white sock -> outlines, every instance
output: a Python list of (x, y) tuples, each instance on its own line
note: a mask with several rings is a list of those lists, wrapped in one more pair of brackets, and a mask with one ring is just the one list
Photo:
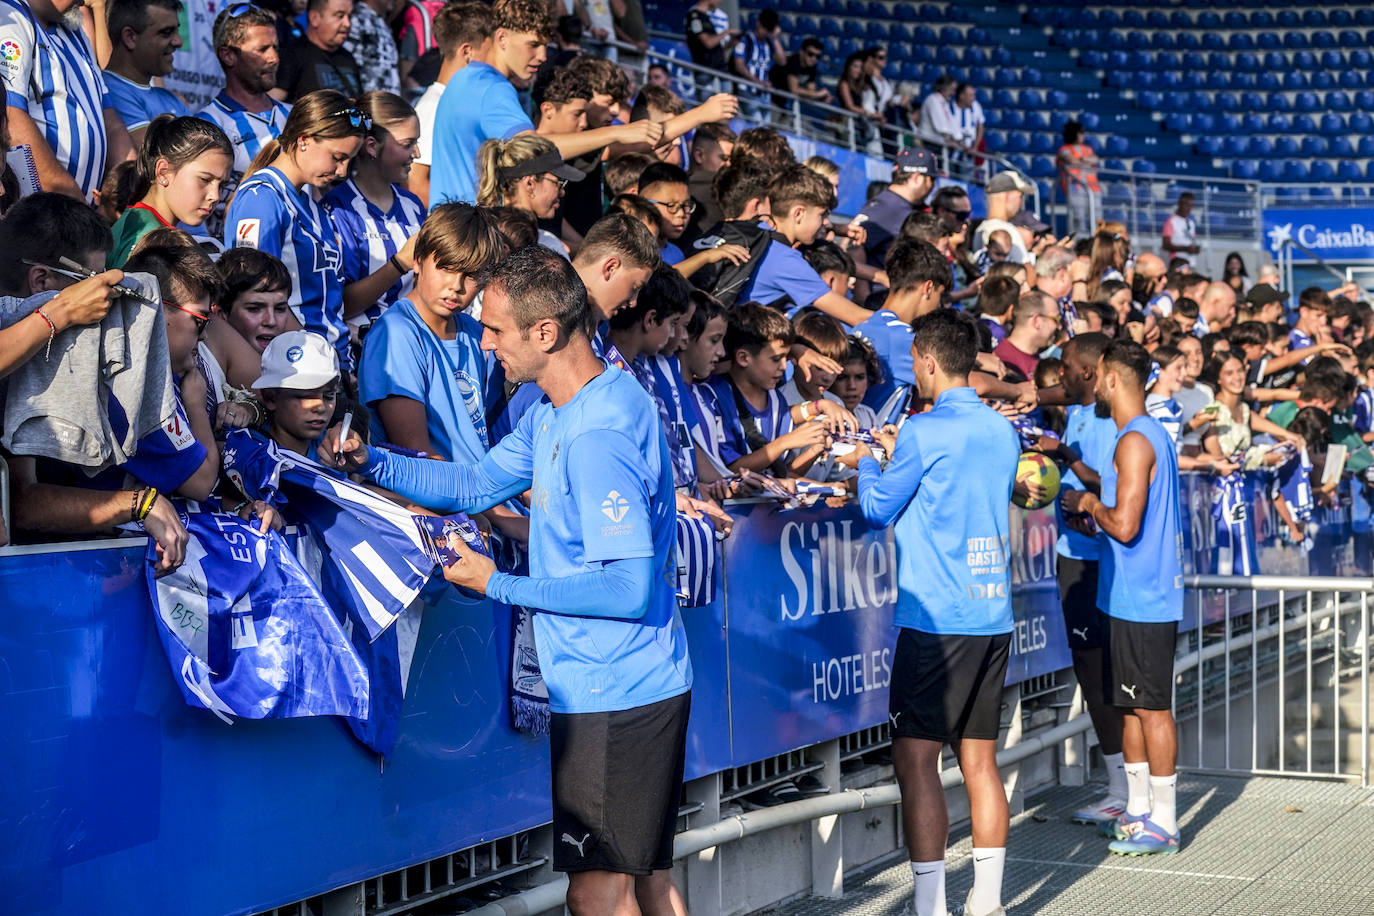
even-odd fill
[(1124, 800), (1128, 797), (1128, 787), (1123, 753), (1104, 754), (1109, 780), (1107, 794), (1109, 798)]
[(915, 916), (946, 916), (947, 912), (945, 889), (945, 880), (946, 870), (944, 859), (930, 862), (911, 862), (914, 885), (914, 896)]
[(974, 864), (974, 882), (966, 910), (966, 916), (982, 916), (993, 912), (1001, 906), (1001, 891), (1006, 852), (1005, 847), (987, 848), (976, 847), (972, 849)]
[(1169, 834), (1178, 832), (1176, 809), (1176, 774), (1166, 777), (1150, 776), (1149, 783), (1153, 798), (1150, 819)]
[(1137, 763), (1124, 763), (1123, 767), (1128, 787), (1127, 804), (1126, 814), (1133, 816), (1144, 815), (1151, 811), (1149, 791), (1150, 787), (1149, 767), (1147, 761)]

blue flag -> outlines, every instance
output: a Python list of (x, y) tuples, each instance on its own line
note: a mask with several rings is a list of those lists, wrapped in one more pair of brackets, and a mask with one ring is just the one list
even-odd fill
[(297, 453), (280, 450), (276, 444), (244, 430), (234, 430), (226, 438), (223, 463), (226, 473), (248, 496), (288, 507), (286, 513), (292, 522), (302, 524), (322, 559), (318, 568), (323, 595), (333, 604), (345, 610), (353, 624), (362, 628), (370, 640), (378, 638), (416, 599), (432, 574), (435, 565), (425, 554), (422, 538), (411, 513), (390, 500)]
[(145, 567), (160, 637), (186, 703), (210, 709), (227, 722), (233, 716), (257, 719), (325, 715), (366, 718), (369, 712), (369, 678), (343, 627), (281, 536), (270, 530), (264, 535), (235, 515), (181, 510), (181, 518), (190, 536), (184, 564), (166, 577), (155, 577), (156, 545), (149, 539)]

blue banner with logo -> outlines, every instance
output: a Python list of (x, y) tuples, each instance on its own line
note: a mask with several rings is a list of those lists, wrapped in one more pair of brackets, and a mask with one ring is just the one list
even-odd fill
[[(1267, 251), (1275, 258), (1287, 242), (1292, 241), (1310, 250), (1324, 260), (1335, 262), (1363, 260), (1374, 260), (1374, 208), (1269, 208), (1263, 212), (1264, 236)], [(1311, 261), (1311, 256), (1295, 245), (1292, 252), (1293, 261)]]

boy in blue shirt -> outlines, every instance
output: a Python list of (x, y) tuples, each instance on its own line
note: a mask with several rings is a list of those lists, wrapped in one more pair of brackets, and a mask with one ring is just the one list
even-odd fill
[(894, 763), (903, 797), (903, 816), (914, 877), (915, 916), (941, 916), (946, 913), (944, 881), (948, 815), (939, 775), (940, 754), (945, 743), (954, 747), (967, 786), (973, 823), (974, 885), (963, 912), (977, 916), (1001, 913), (1001, 885), (1009, 820), (1007, 802), (995, 759), (1002, 695), (1013, 625), (1009, 563), (1009, 507), (1020, 450), (1018, 436), (1005, 418), (979, 400), (968, 380), (978, 354), (978, 334), (973, 319), (951, 309), (938, 309), (913, 321), (912, 358), (919, 397), (935, 402), (931, 411), (910, 418), (894, 436), (890, 428), (875, 434), (891, 459), (885, 472), (862, 442), (844, 461), (858, 469), (858, 502), (868, 523), (877, 529), (892, 526), (897, 548), (899, 590), (894, 622), (901, 629), (892, 666), (890, 701)]
[(1161, 424), (1145, 412), (1145, 388), (1152, 360), (1141, 344), (1116, 340), (1104, 352), (1097, 367), (1096, 414), (1111, 417), (1118, 429), (1112, 461), (1101, 470), (1101, 497), (1078, 489), (1064, 492), (1062, 506), (1084, 533), (1089, 533), (1085, 518), (1103, 535), (1097, 606), (1108, 616), (1104, 677), (1108, 699), (1122, 716), (1123, 751), (1128, 788), (1127, 810), (1120, 818), (1103, 826), (1115, 837), (1109, 848), (1116, 855), (1176, 854), (1180, 840), (1175, 804), (1177, 735), (1171, 711), (1175, 644), (1183, 607), (1182, 533), (1176, 448)]
[(901, 239), (892, 248), (886, 261), (890, 287), (882, 307), (854, 328), (854, 335), (868, 341), (875, 351), (882, 369), (882, 382), (869, 388), (863, 402), (877, 412), (899, 387), (914, 385), (911, 349), (912, 334), (911, 323), (917, 317), (937, 309), (950, 282), (948, 262), (934, 245), (920, 240)]
[[(355, 436), (342, 445), (344, 465), (415, 501), (445, 511), (484, 509), (531, 489), (530, 577), (498, 573), (488, 559), (465, 549), (444, 572), (449, 581), (531, 609), (552, 716), (554, 868), (569, 873), (568, 908), (578, 915), (634, 911), (636, 895), (659, 912), (670, 907), (672, 846), (682, 782), (692, 672), (685, 634), (677, 613), (674, 492), (669, 454), (653, 402), (634, 378), (599, 359), (589, 345), (587, 295), (571, 264), (548, 249), (534, 245), (514, 252), (497, 267), (483, 294), (483, 347), (502, 363), (509, 379), (535, 382), (545, 395), (477, 465), (427, 461), (366, 448)], [(331, 465), (338, 432), (332, 429), (324, 441), (324, 463)]]
[(787, 242), (772, 240), (738, 298), (741, 302), (754, 301), (784, 309), (790, 315), (807, 306), (815, 306), (852, 328), (866, 320), (872, 313), (831, 289), (795, 246), (813, 243), (836, 201), (833, 187), (827, 179), (803, 165), (795, 164), (785, 168), (770, 182), (768, 191), (773, 227)]
[(655, 206), (661, 218), (663, 245), (660, 253), (664, 262), (672, 267), (679, 264), (686, 258), (676, 241), (681, 238), (696, 207), (696, 203), (690, 196), (688, 175), (681, 167), (664, 162), (655, 162), (647, 167), (641, 175), (638, 186), (639, 194)]

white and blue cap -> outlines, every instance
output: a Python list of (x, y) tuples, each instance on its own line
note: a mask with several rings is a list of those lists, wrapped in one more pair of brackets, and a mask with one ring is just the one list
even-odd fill
[(254, 389), (276, 389), (311, 390), (323, 387), (339, 376), (338, 360), (335, 348), (321, 334), (305, 331), (290, 331), (282, 334), (272, 340), (262, 354), (260, 376), (253, 384)]

